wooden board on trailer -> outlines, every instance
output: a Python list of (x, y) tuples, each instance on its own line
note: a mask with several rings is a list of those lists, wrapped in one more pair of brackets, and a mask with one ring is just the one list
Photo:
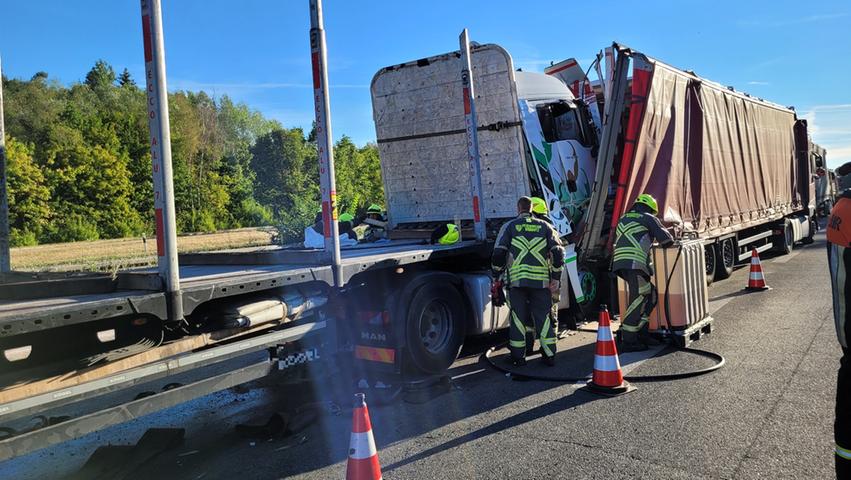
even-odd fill
[(56, 390), (64, 389), (158, 361), (224, 341), (238, 338), (274, 327), (278, 323), (269, 323), (246, 329), (236, 329), (222, 330), (183, 338), (122, 359), (84, 369), (77, 370), (30, 382), (13, 385), (0, 389), (0, 404), (18, 400)]

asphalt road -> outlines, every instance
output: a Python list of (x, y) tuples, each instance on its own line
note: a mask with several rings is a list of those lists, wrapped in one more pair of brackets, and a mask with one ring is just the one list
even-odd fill
[[(833, 477), (832, 428), (836, 372), (840, 352), (834, 333), (823, 235), (812, 246), (799, 246), (791, 255), (763, 259), (763, 269), (771, 291), (742, 294), (749, 270), (743, 267), (709, 289), (715, 329), (694, 346), (723, 354), (728, 362), (721, 370), (701, 377), (658, 383), (636, 383), (637, 391), (617, 398), (598, 397), (581, 389), (582, 384), (535, 381), (514, 381), (487, 365), (474, 354), (455, 362), (451, 391), (421, 404), (401, 402), (369, 406), (384, 479), (559, 479), (703, 479), (825, 479)], [(323, 385), (314, 385), (310, 393), (263, 384), (244, 392), (223, 392), (0, 465), (0, 478), (58, 478), (77, 470), (99, 444), (133, 444), (147, 428), (158, 426), (186, 428), (186, 440), (177, 450), (157, 456), (135, 472), (138, 478), (343, 479), (351, 422), (350, 412), (333, 412), (321, 407), (319, 419), (301, 432), (281, 438), (249, 440), (236, 435), (233, 426), (241, 422), (260, 422), (298, 397), (326, 398)], [(629, 375), (636, 376), (708, 366), (708, 361), (667, 349), (622, 357)], [(561, 342), (557, 368), (547, 369), (535, 362), (526, 368), (544, 373), (581, 376), (590, 372), (594, 333), (582, 332)]]

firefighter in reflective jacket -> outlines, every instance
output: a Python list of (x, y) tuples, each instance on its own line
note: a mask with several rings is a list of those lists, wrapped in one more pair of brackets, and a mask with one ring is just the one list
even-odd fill
[(517, 203), (519, 216), (503, 225), (497, 237), (492, 260), (492, 266), (495, 278), (505, 271), (508, 290), (508, 303), (512, 314), (509, 329), (509, 348), (512, 362), (517, 366), (525, 364), (527, 326), (534, 326), (541, 345), (543, 361), (548, 365), (554, 365), (556, 349), (554, 326), (549, 315), (552, 304), (552, 292), (558, 290), (564, 259), (564, 254), (558, 236), (546, 222), (531, 216), (532, 201), (529, 197), (521, 197)]
[[(552, 228), (554, 224), (549, 216), (549, 210), (544, 199), (537, 197), (531, 197), (532, 205), (532, 217), (543, 220)], [(550, 321), (554, 328), (557, 339), (559, 336), (558, 309), (561, 298), (560, 289), (552, 293), (552, 305), (550, 313)], [(534, 337), (530, 340), (529, 338), (533, 332), (527, 332), (527, 355), (534, 342)], [(554, 233), (558, 238), (558, 232)]]
[[(851, 322), (847, 321), (851, 313), (848, 308), (851, 303), (851, 282), (846, 278), (851, 267), (851, 190), (846, 190), (838, 200), (832, 210), (827, 223), (828, 258), (831, 277), (834, 317), (838, 339), (843, 353), (838, 373), (834, 428), (836, 473), (838, 479), (851, 479), (851, 350), (849, 350), (849, 339), (851, 339)], [(851, 173), (851, 163), (846, 163), (835, 171), (841, 175)]]
[(620, 338), (622, 343), (621, 350), (625, 352), (646, 350), (650, 340), (647, 334), (648, 316), (655, 306), (657, 301), (656, 289), (650, 281), (653, 271), (650, 249), (654, 240), (659, 242), (663, 247), (673, 244), (673, 237), (662, 225), (657, 217), (658, 207), (656, 200), (649, 194), (640, 194), (632, 209), (621, 217), (617, 225), (613, 256), (612, 271), (627, 283), (629, 296), (627, 309), (622, 320)]

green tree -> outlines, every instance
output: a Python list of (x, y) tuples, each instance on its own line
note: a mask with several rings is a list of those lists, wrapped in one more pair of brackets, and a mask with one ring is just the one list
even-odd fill
[(318, 169), (315, 147), (307, 141), (302, 130), (297, 128), (288, 130), (284, 129), (276, 129), (260, 137), (251, 150), (252, 156), (251, 167), (257, 174), (254, 191), (255, 198), (262, 204), (271, 208), (280, 225), (281, 233), (286, 242), (298, 241), (302, 239), (304, 228), (312, 222), (319, 204)]
[(135, 87), (136, 84), (127, 68), (124, 68), (122, 72), (118, 78), (118, 82), (119, 86), (124, 87)]
[(86, 74), (85, 83), (87, 85), (94, 90), (107, 88), (114, 85), (116, 78), (114, 70), (108, 63), (103, 60), (98, 60), (90, 71)]
[(37, 238), (41, 235), (48, 223), (51, 213), (49, 206), (50, 196), (50, 190), (46, 185), (43, 173), (32, 157), (33, 147), (22, 143), (9, 136), (6, 143), (7, 188), (9, 207), (9, 221), (13, 246), (30, 245), (37, 243)]

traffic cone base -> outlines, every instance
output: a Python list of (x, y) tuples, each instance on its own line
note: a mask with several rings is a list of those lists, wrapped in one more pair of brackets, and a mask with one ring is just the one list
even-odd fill
[(770, 290), (770, 287), (765, 283), (765, 279), (762, 271), (761, 264), (757, 250), (753, 248), (752, 253), (748, 284), (745, 288), (745, 291), (752, 292)]
[(353, 412), (353, 423), (349, 447), (346, 476), (346, 480), (382, 480), (381, 469), (373, 436), (371, 424), (364, 394), (360, 393), (355, 395), (355, 400)]
[(591, 392), (607, 396), (618, 396), (636, 390), (629, 383), (623, 380), (623, 376), (614, 339), (611, 330), (610, 318), (605, 305), (601, 305), (598, 323), (596, 348), (594, 360), (594, 367), (591, 381), (584, 388)]

